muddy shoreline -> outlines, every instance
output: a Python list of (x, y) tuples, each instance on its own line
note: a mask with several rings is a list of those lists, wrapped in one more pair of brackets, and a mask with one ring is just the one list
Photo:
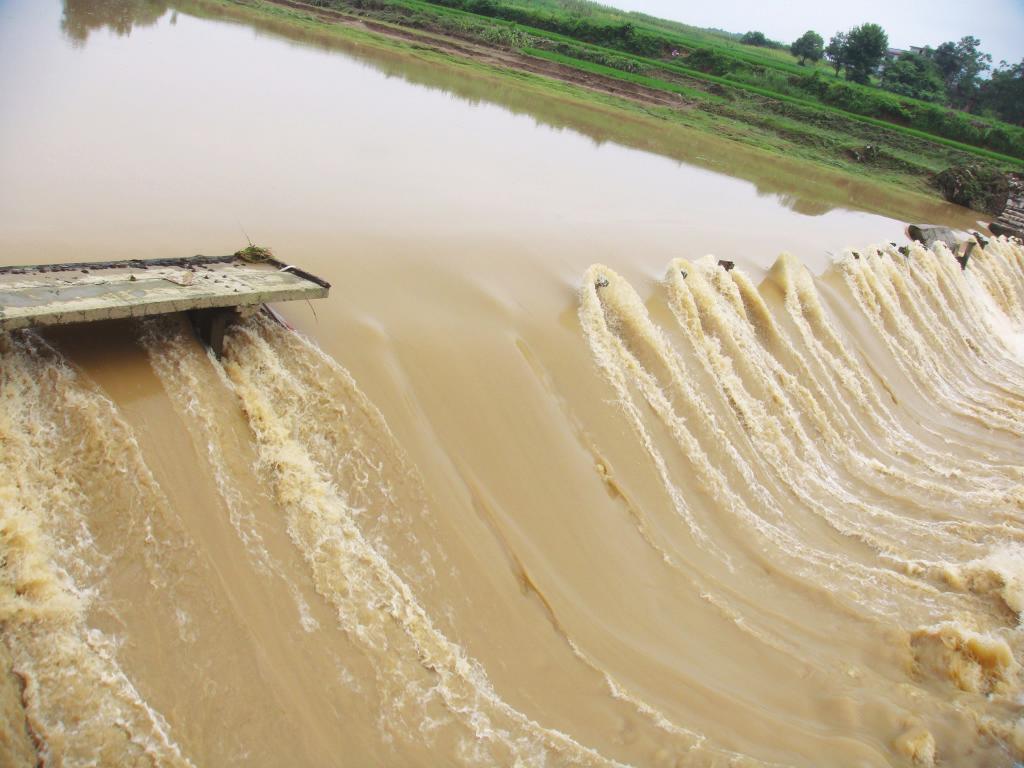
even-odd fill
[(266, 0), (266, 4), (308, 13), (322, 23), (338, 25), (373, 33), (428, 49), (433, 52), (465, 58), (493, 67), (544, 76), (600, 93), (627, 99), (645, 105), (682, 109), (693, 105), (680, 95), (673, 96), (662, 91), (614, 78), (586, 72), (564, 65), (530, 56), (508, 49), (482, 45), (471, 41), (383, 23), (333, 9), (320, 8), (294, 0)]

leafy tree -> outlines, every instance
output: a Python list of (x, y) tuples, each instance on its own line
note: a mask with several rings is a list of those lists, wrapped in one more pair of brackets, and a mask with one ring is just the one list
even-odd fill
[(768, 38), (761, 31), (750, 31), (739, 37), (739, 43), (747, 45), (777, 49), (786, 49), (787, 47), (781, 42)]
[(980, 101), (983, 108), (992, 111), (1002, 120), (1024, 125), (1024, 59), (1020, 63), (1010, 66), (1004, 61), (993, 72), (990, 79), (980, 86)]
[(933, 62), (944, 81), (948, 85), (954, 82), (959, 73), (961, 64), (956, 49), (956, 43), (952, 42), (946, 42), (934, 49), (926, 49), (926, 53)]
[(866, 23), (850, 30), (847, 37), (844, 55), (844, 62), (847, 78), (859, 83), (869, 83), (870, 75), (877, 70), (888, 48), (888, 38), (886, 33), (878, 24)]
[(105, 27), (113, 31), (120, 36), (130, 35), (134, 27), (152, 25), (167, 12), (168, 6), (167, 0), (64, 0), (61, 27), (65, 34), (77, 45), (84, 44), (92, 30)]
[(962, 108), (970, 107), (978, 95), (980, 74), (991, 69), (992, 56), (979, 50), (980, 40), (972, 36), (965, 36), (958, 42), (945, 42), (933, 50), (926, 51), (929, 57), (935, 65), (945, 84), (950, 104)]
[(824, 54), (834, 69), (837, 76), (846, 62), (847, 42), (847, 33), (839, 32), (830, 39), (829, 44), (825, 49)]
[(799, 58), (799, 62), (802, 66), (808, 60), (815, 62), (820, 61), (824, 53), (824, 42), (822, 37), (812, 30), (808, 30), (799, 38), (791, 44), (790, 49), (792, 55)]
[(900, 55), (897, 59), (886, 64), (881, 77), (881, 87), (894, 93), (927, 101), (942, 102), (945, 98), (945, 86), (936, 65), (927, 57), (909, 52)]

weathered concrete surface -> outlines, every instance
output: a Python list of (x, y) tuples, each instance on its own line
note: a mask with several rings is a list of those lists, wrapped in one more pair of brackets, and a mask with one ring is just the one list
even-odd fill
[(0, 269), (0, 332), (21, 328), (145, 316), (198, 309), (244, 306), (273, 302), (327, 297), (330, 285), (306, 273), (281, 269), (285, 266), (275, 260), (257, 264), (230, 257), (193, 257), (184, 259), (122, 262), (103, 264), (47, 265), (36, 267), (9, 267)]
[(947, 227), (927, 224), (909, 224), (907, 230), (909, 237), (923, 244), (929, 249), (935, 242), (941, 242), (947, 245), (952, 251), (956, 252), (960, 245), (969, 239), (968, 235), (959, 233)]

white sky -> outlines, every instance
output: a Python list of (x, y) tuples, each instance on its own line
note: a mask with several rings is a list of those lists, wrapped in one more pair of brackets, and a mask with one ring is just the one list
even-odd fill
[(752, 30), (763, 31), (768, 37), (789, 43), (808, 29), (816, 30), (827, 41), (836, 32), (867, 22), (878, 23), (886, 30), (892, 47), (907, 48), (912, 45), (937, 45), (948, 40), (957, 40), (966, 35), (973, 35), (982, 41), (981, 50), (992, 54), (994, 66), (1004, 59), (1013, 64), (1024, 58), (1024, 0), (917, 0), (859, 0), (855, 3), (824, 0), (788, 0), (781, 2), (766, 0), (735, 0), (718, 3), (677, 0), (602, 0), (605, 4), (627, 10), (635, 10), (701, 27), (713, 27), (741, 33)]

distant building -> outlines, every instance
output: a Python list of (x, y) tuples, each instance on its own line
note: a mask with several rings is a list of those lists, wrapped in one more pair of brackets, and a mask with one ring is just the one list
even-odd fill
[(926, 48), (924, 47), (914, 46), (910, 46), (909, 49), (888, 48), (886, 54), (886, 58), (895, 59), (900, 57), (901, 55), (909, 53), (919, 55), (924, 55)]

